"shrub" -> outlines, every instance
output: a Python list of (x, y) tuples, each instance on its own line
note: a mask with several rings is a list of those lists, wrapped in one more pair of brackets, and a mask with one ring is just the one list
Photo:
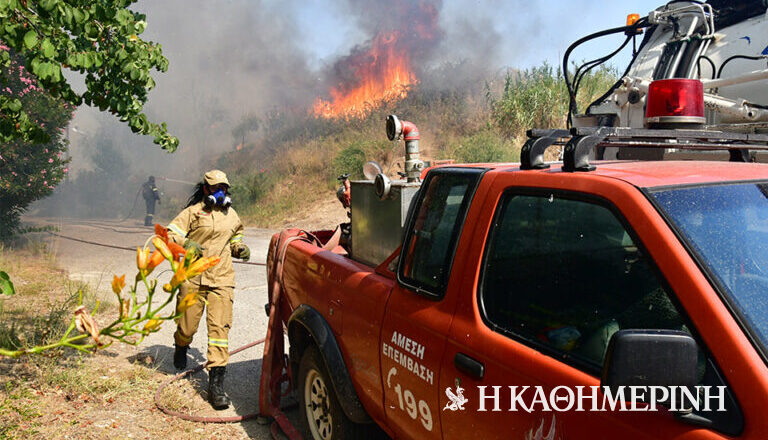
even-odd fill
[(137, 185), (129, 183), (130, 165), (124, 156), (107, 135), (103, 135), (96, 138), (88, 138), (89, 157), (94, 169), (80, 171), (75, 178), (71, 178), (61, 184), (53, 195), (45, 199), (39, 207), (43, 215), (64, 215), (70, 217), (94, 217), (119, 218), (126, 215), (131, 206), (136, 210), (143, 212), (143, 201), (137, 193)]
[(350, 179), (363, 179), (363, 166), (367, 162), (373, 160), (383, 162), (392, 146), (391, 142), (384, 140), (377, 140), (375, 137), (369, 140), (366, 133), (360, 134), (365, 140), (358, 140), (353, 142), (340, 150), (333, 159), (331, 167), (332, 172), (330, 178), (335, 180), (337, 176), (348, 173)]
[[(546, 63), (541, 66), (530, 69), (507, 74), (502, 95), (498, 99), (488, 96), (493, 121), (507, 136), (521, 138), (528, 128), (557, 128), (565, 126), (569, 101), (567, 89), (560, 69), (555, 70)], [(585, 75), (581, 83), (577, 102), (582, 110), (598, 96), (607, 90), (616, 80), (616, 72), (611, 68), (603, 66)]]
[(512, 143), (504, 140), (500, 134), (491, 129), (487, 129), (474, 134), (464, 137), (459, 140), (458, 145), (449, 147), (450, 156), (459, 163), (477, 163), (517, 161), (517, 155), (516, 154), (519, 149), (514, 148)]
[(73, 115), (71, 108), (61, 101), (53, 98), (38, 86), (36, 80), (27, 73), (19, 56), (13, 56), (9, 66), (0, 73), (9, 81), (0, 88), (0, 97), (16, 98), (20, 100), (24, 109), (34, 123), (41, 125), (50, 139), (48, 143), (42, 144), (25, 143), (19, 140), (0, 144), (0, 241), (8, 241), (19, 231), (19, 217), (32, 202), (50, 194), (68, 170), (66, 166), (69, 160), (63, 157), (68, 142), (64, 139), (64, 129)]
[(363, 177), (363, 166), (367, 161), (366, 154), (360, 142), (356, 142), (342, 149), (335, 157), (332, 163), (333, 177), (348, 173), (350, 173), (350, 179), (359, 179)]
[(235, 177), (232, 182), (231, 194), (232, 193), (234, 202), (240, 206), (255, 203), (261, 200), (264, 196), (268, 194), (277, 182), (277, 180), (274, 173), (261, 169), (253, 174), (247, 175), (244, 177)]

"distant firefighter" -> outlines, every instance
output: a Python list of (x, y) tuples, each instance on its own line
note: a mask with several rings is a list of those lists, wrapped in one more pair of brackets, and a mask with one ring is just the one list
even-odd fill
[(143, 184), (142, 189), (142, 195), (146, 204), (146, 214), (144, 224), (146, 226), (151, 226), (154, 224), (155, 202), (160, 203), (160, 198), (158, 189), (155, 184), (155, 180), (154, 176), (149, 176), (148, 181)]

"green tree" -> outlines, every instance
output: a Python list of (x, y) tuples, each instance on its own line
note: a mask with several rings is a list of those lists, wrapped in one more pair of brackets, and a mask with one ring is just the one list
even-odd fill
[[(0, 92), (0, 97), (11, 97), (21, 103), (29, 120), (39, 126), (48, 140), (43, 143), (24, 142), (21, 138), (10, 141), (0, 141), (0, 241), (6, 241), (13, 237), (18, 230), (20, 215), (30, 203), (51, 193), (67, 172), (66, 165), (68, 161), (64, 156), (67, 145), (64, 135), (64, 130), (72, 116), (72, 107), (60, 99), (56, 99), (41, 89), (38, 83), (26, 70), (22, 58), (16, 54), (6, 68), (0, 68), (0, 73), (8, 80)], [(0, 46), (0, 54), (8, 51)]]
[(261, 122), (259, 118), (254, 115), (249, 114), (244, 116), (241, 120), (232, 130), (232, 135), (236, 142), (240, 142), (243, 147), (245, 146), (245, 140), (247, 133), (257, 131), (260, 126)]
[[(149, 121), (143, 111), (148, 92), (156, 85), (149, 72), (154, 69), (163, 72), (168, 69), (168, 61), (163, 55), (159, 44), (145, 41), (138, 37), (146, 27), (145, 15), (126, 9), (137, 0), (103, 0), (90, 2), (67, 0), (0, 0), (0, 41), (12, 50), (0, 50), (0, 68), (9, 67), (14, 54), (22, 55), (27, 69), (35, 75), (41, 87), (53, 97), (73, 106), (78, 106), (84, 103), (112, 113), (128, 124), (133, 132), (153, 136), (156, 144), (169, 151), (175, 151), (179, 140), (168, 133), (165, 123), (157, 124)], [(33, 119), (18, 97), (0, 93), (0, 143), (18, 140), (35, 143), (43, 143), (49, 141), (49, 136), (40, 124)], [(76, 93), (62, 74), (64, 68), (84, 74), (86, 89), (83, 93)], [(0, 72), (0, 88), (4, 88), (10, 78)]]

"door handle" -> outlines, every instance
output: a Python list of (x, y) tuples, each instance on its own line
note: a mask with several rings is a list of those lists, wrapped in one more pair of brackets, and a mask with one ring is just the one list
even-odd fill
[(484, 365), (480, 362), (474, 359), (469, 356), (462, 353), (456, 353), (454, 360), (454, 364), (457, 369), (462, 372), (476, 379), (482, 379), (484, 375)]

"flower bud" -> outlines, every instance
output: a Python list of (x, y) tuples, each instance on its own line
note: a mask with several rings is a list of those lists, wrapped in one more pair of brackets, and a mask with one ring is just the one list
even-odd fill
[(125, 274), (124, 274), (120, 277), (116, 276), (115, 274), (111, 285), (114, 293), (119, 296), (122, 290), (125, 286), (126, 285), (125, 280)]
[(137, 266), (140, 271), (142, 271), (146, 269), (148, 265), (149, 261), (149, 248), (137, 248)]

